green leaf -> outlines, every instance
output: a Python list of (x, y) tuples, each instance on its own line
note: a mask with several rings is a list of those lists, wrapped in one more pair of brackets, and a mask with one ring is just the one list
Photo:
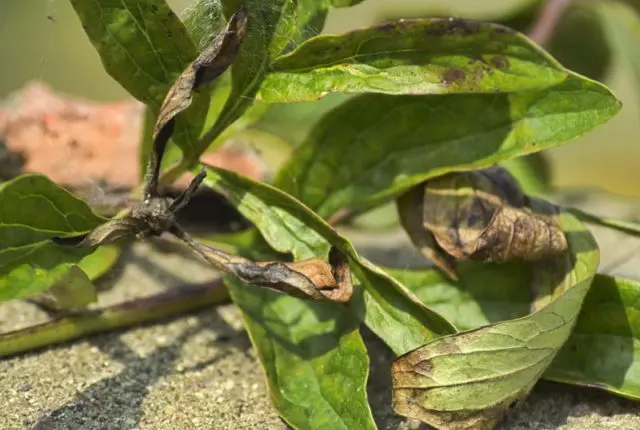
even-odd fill
[(84, 257), (78, 263), (78, 267), (87, 275), (90, 280), (95, 280), (100, 278), (106, 274), (118, 261), (122, 253), (122, 249), (120, 245), (112, 244), (106, 244), (95, 249), (94, 252)]
[[(70, 0), (87, 35), (99, 54), (106, 71), (133, 96), (148, 106), (155, 120), (163, 100), (169, 88), (180, 74), (196, 56), (196, 49), (183, 24), (171, 10), (164, 0), (151, 0), (142, 2), (131, 0), (94, 0), (90, 1)], [(208, 108), (208, 90), (203, 90), (195, 96), (189, 111), (189, 115), (178, 118), (172, 141), (179, 146), (187, 159), (195, 159), (198, 149), (198, 140)]]
[(256, 182), (235, 173), (207, 166), (206, 185), (222, 193), (249, 220), (254, 223), (271, 247), (281, 253), (293, 253), (296, 260), (314, 257), (325, 258), (331, 244), (350, 257), (350, 268), (362, 284), (364, 288), (350, 304), (367, 325), (397, 353), (402, 353), (419, 346), (444, 334), (453, 333), (456, 329), (444, 319), (425, 306), (402, 285), (367, 260), (359, 256), (352, 244), (301, 203), (282, 191), (263, 183)]
[(342, 306), (332, 303), (310, 302), (246, 285), (228, 277), (225, 281), (235, 304), (241, 309), (248, 333), (265, 369), (274, 405), (290, 426), (300, 429), (376, 429), (367, 400), (366, 388), (369, 366), (367, 352), (358, 330), (359, 321)]
[[(599, 254), (596, 242), (589, 232), (571, 215), (564, 213), (561, 219), (570, 245), (570, 253), (566, 260), (568, 272), (554, 273), (545, 265), (538, 273), (539, 288), (553, 290), (549, 302), (531, 314), (520, 318), (497, 323), (438, 339), (399, 358), (394, 364), (394, 408), (399, 414), (418, 419), (440, 428), (454, 423), (462, 428), (468, 428), (472, 425), (482, 428), (493, 428), (505, 409), (530, 391), (568, 339), (574, 327), (585, 296), (588, 292), (599, 263)], [(524, 284), (519, 287), (527, 289), (532, 286)]]
[[(295, 30), (294, 19), (295, 2), (291, 0), (248, 0), (243, 2), (248, 14), (246, 33), (242, 44), (231, 68), (232, 78), (232, 85), (231, 92), (214, 125), (202, 138), (201, 142), (205, 143), (207, 147), (221, 135), (223, 131), (243, 115), (253, 102), (272, 58), (279, 54), (286, 46)], [(224, 3), (225, 13), (233, 12), (238, 5), (235, 1)]]
[(475, 169), (556, 146), (582, 135), (611, 118), (620, 110), (620, 103), (605, 86), (572, 74), (565, 82), (549, 89), (506, 94), (489, 94), (434, 96), (393, 96), (377, 94), (367, 94), (354, 97), (331, 111), (318, 122), (306, 140), (280, 172), (276, 182), (278, 186), (298, 198), (326, 219), (340, 209), (365, 210), (389, 201), (420, 182), (453, 171)]
[(522, 287), (530, 284), (532, 279), (532, 264), (505, 264), (458, 261), (455, 266), (459, 281), (455, 283), (441, 271), (435, 269), (423, 270), (406, 270), (386, 268), (384, 270), (416, 294), (422, 301), (455, 325), (458, 329), (467, 330), (497, 322), (526, 316), (530, 310), (531, 295), (529, 289)]
[(54, 283), (52, 287), (39, 297), (37, 301), (57, 310), (70, 310), (85, 307), (92, 303), (97, 301), (98, 297), (95, 287), (85, 272), (77, 266), (71, 266), (65, 276)]
[(66, 274), (52, 285), (49, 289), (36, 298), (38, 302), (56, 310), (70, 310), (83, 308), (98, 300), (97, 290), (92, 281), (97, 279), (106, 274), (117, 262), (121, 254), (121, 246), (113, 244), (109, 244), (98, 247), (90, 254), (82, 258), (75, 266), (71, 266)]
[(275, 60), (260, 90), (260, 98), (270, 102), (283, 102), (315, 100), (331, 92), (357, 93), (412, 94), (489, 93), (542, 89), (562, 82), (569, 74), (559, 63), (523, 35), (502, 25), (462, 19), (431, 18), (427, 19), (400, 20), (342, 34), (321, 36), (310, 39), (294, 51)]
[(21, 176), (0, 186), (0, 301), (24, 297), (44, 291), (65, 277), (71, 268), (94, 250), (59, 246), (51, 241), (51, 237), (82, 234), (91, 230), (106, 220), (93, 213), (88, 205), (64, 189), (59, 187), (44, 176), (37, 174), (30, 174)]
[(501, 163), (518, 181), (525, 193), (532, 195), (537, 195), (550, 191), (552, 184), (551, 173), (551, 169), (544, 153), (538, 152), (532, 154), (511, 159)]
[(627, 279), (602, 275), (597, 275), (585, 300), (573, 333), (544, 376), (549, 380), (603, 389), (622, 396), (640, 400), (640, 283)]
[[(543, 378), (570, 384), (599, 388), (629, 398), (640, 399), (640, 294), (640, 282), (597, 274), (585, 299), (575, 326), (570, 337), (545, 373)], [(501, 265), (464, 262), (458, 264), (456, 269), (460, 276), (459, 283), (455, 284), (436, 270), (411, 270), (385, 269), (393, 276), (414, 292), (421, 300), (461, 329), (471, 329), (505, 320), (523, 317), (528, 314), (530, 295), (528, 290), (521, 287), (531, 282), (531, 266), (517, 264)]]

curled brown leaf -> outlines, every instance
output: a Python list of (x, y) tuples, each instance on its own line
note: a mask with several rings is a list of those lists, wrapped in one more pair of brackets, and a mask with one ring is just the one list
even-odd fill
[[(551, 210), (542, 210), (532, 207), (530, 198), (524, 194), (516, 180), (502, 166), (493, 166), (489, 168), (465, 172), (455, 172), (429, 180), (410, 190), (398, 199), (397, 203), (402, 224), (414, 243), (426, 257), (453, 279), (457, 279), (454, 262), (457, 258), (489, 262), (526, 261), (542, 261), (555, 258), (566, 253), (568, 248), (566, 237)], [(551, 205), (539, 200), (538, 205)]]
[(349, 301), (353, 292), (352, 281), (346, 256), (341, 253), (336, 247), (332, 248), (329, 255), (329, 263), (319, 258), (315, 258), (293, 262), (254, 262), (241, 257), (228, 254), (215, 248), (194, 242), (183, 234), (182, 238), (216, 268), (226, 272), (232, 274), (244, 283), (283, 292), (299, 298), (317, 300), (326, 300), (345, 303)]
[(158, 180), (160, 165), (167, 143), (173, 132), (174, 122), (176, 116), (189, 107), (192, 101), (194, 91), (211, 83), (225, 71), (232, 63), (244, 38), (247, 21), (247, 12), (243, 9), (239, 9), (229, 20), (228, 25), (220, 35), (214, 39), (211, 43), (181, 74), (170, 88), (162, 104), (154, 127), (153, 138), (153, 146), (147, 169), (145, 199), (157, 193)]

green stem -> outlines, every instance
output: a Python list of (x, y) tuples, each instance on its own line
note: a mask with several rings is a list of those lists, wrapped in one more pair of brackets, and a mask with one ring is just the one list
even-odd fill
[(592, 214), (573, 207), (566, 207), (565, 210), (575, 216), (582, 221), (589, 223), (598, 225), (620, 231), (633, 236), (640, 236), (640, 223), (608, 217), (603, 217)]
[(155, 295), (118, 304), (113, 306), (95, 310), (87, 310), (59, 317), (44, 323), (0, 335), (0, 357), (5, 357), (73, 340), (95, 334), (136, 325), (179, 315), (225, 302), (230, 298), (221, 278), (209, 283), (185, 286)]

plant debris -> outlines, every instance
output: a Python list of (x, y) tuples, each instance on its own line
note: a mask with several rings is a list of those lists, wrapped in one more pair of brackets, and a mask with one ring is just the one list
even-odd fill
[(329, 263), (317, 258), (290, 263), (278, 262), (254, 262), (196, 242), (176, 221), (176, 213), (185, 207), (206, 176), (204, 169), (196, 176), (185, 190), (173, 200), (161, 194), (159, 188), (159, 176), (161, 163), (167, 143), (173, 132), (173, 120), (189, 106), (193, 91), (203, 85), (209, 84), (224, 72), (231, 64), (243, 35), (246, 22), (246, 13), (241, 9), (231, 18), (226, 30), (184, 71), (172, 86), (166, 97), (154, 128), (153, 147), (148, 165), (143, 200), (133, 205), (124, 217), (110, 220), (86, 234), (69, 237), (56, 237), (52, 240), (61, 245), (81, 247), (94, 247), (123, 238), (143, 238), (160, 235), (167, 232), (180, 239), (218, 269), (231, 274), (246, 283), (284, 292), (301, 298), (347, 302), (352, 296), (352, 285), (346, 257), (333, 247), (329, 255)]

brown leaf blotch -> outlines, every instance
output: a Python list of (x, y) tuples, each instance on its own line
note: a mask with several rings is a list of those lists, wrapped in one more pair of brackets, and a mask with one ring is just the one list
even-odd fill
[(493, 56), (490, 60), (491, 64), (497, 69), (502, 70), (500, 69), (505, 69), (509, 67), (509, 63), (508, 59), (504, 56), (500, 55), (495, 55), (497, 56)]
[(442, 73), (442, 78), (441, 80), (443, 85), (449, 86), (460, 81), (465, 80), (466, 74), (464, 70), (457, 68), (453, 67), (446, 70)]

